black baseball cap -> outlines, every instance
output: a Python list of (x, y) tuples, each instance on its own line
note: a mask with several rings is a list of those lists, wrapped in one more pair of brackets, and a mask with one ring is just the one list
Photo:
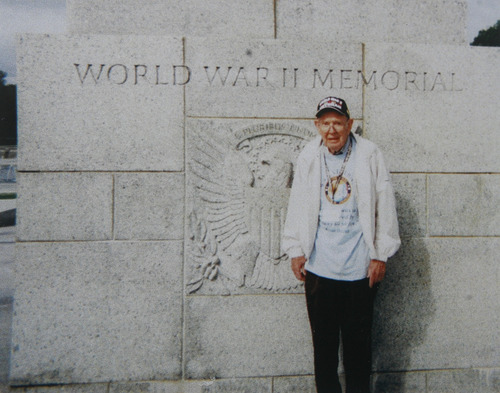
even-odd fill
[(350, 116), (350, 113), (346, 103), (343, 99), (331, 96), (325, 98), (320, 101), (317, 107), (317, 111), (316, 116), (318, 118), (324, 113), (328, 111), (334, 111), (340, 114), (346, 116), (349, 120)]

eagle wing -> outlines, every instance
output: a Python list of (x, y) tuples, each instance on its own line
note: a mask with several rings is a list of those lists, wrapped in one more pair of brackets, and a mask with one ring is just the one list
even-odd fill
[(190, 160), (190, 168), (196, 179), (194, 186), (195, 192), (206, 208), (206, 218), (210, 229), (218, 243), (224, 251), (233, 244), (237, 237), (248, 232), (245, 207), (244, 188), (253, 182), (253, 176), (242, 154), (230, 150), (227, 141), (213, 135), (209, 138), (201, 132), (193, 134), (194, 153)]

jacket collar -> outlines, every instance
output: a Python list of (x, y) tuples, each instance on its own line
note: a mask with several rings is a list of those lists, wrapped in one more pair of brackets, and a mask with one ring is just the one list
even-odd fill
[[(321, 150), (320, 149), (322, 145), (322, 139), (320, 135), (318, 135), (309, 143), (310, 149), (308, 154), (304, 157), (308, 163), (307, 167), (311, 170), (316, 161), (319, 169), (319, 159)], [(356, 142), (358, 146), (363, 139), (363, 138), (355, 133), (351, 132), (350, 135), (352, 135)]]
[[(320, 148), (322, 145), (323, 144), (322, 139), (320, 135), (319, 135), (315, 137), (311, 143), (313, 143), (314, 147), (314, 150), (316, 154), (319, 154), (320, 150)], [(352, 132), (349, 135), (355, 138), (356, 143), (359, 143), (361, 137), (362, 140), (362, 137)]]

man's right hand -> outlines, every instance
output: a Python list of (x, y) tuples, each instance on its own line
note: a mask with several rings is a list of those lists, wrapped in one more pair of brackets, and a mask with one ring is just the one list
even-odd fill
[(291, 267), (293, 272), (297, 279), (301, 281), (305, 281), (306, 271), (304, 267), (307, 260), (306, 260), (305, 256), (300, 256), (291, 259)]

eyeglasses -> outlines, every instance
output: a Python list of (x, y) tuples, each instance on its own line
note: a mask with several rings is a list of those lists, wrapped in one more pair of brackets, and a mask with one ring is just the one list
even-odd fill
[(342, 131), (347, 125), (347, 121), (345, 122), (335, 120), (333, 121), (325, 121), (319, 122), (319, 127), (321, 131), (326, 132), (332, 128), (337, 131)]

